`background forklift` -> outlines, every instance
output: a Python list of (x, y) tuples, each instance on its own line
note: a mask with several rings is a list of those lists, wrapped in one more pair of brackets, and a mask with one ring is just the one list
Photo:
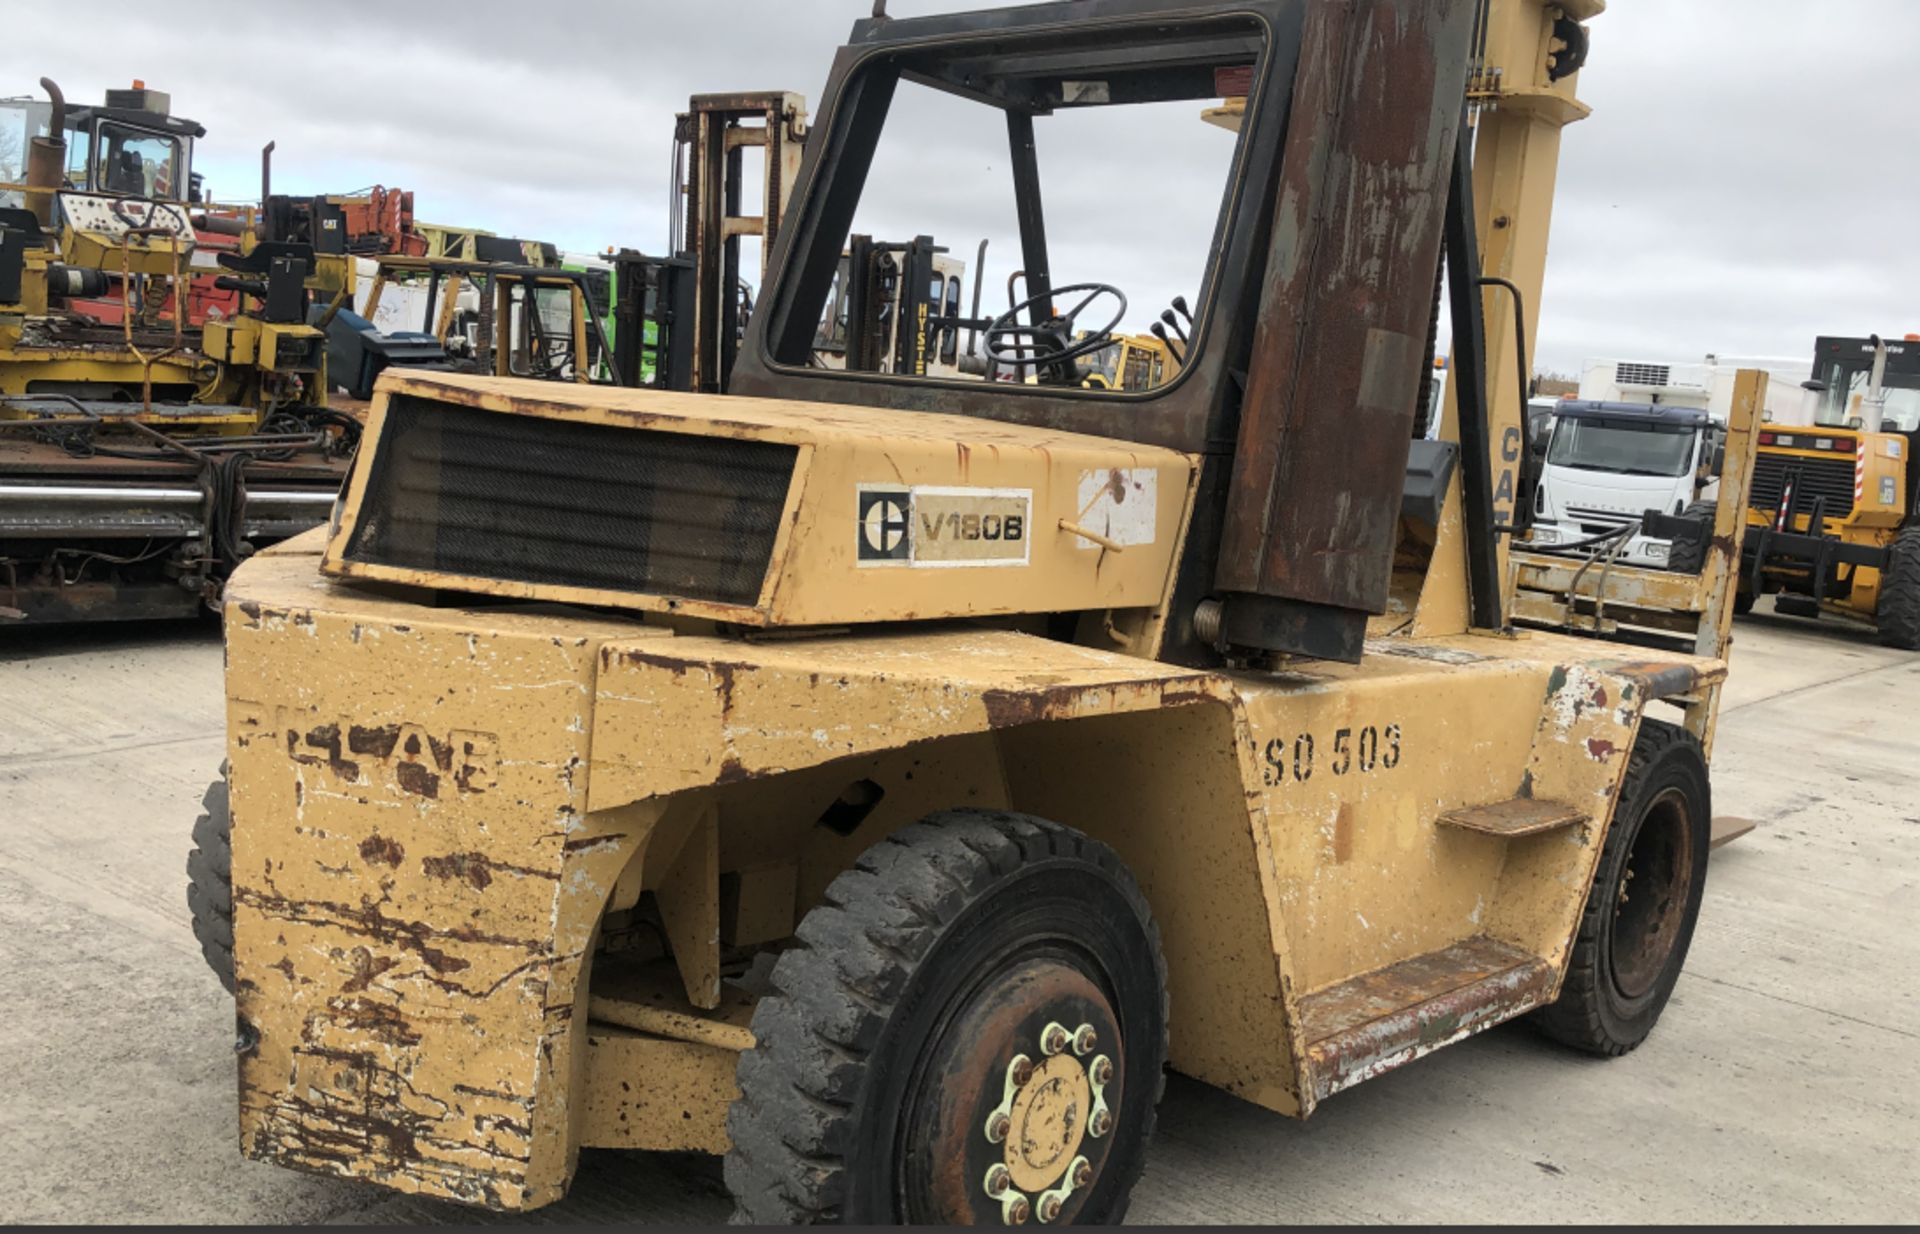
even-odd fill
[[(332, 378), (353, 400), (369, 400), (379, 375), (391, 367), (523, 377), (541, 381), (605, 382), (619, 385), (619, 375), (603, 361), (614, 353), (595, 308), (588, 273), (554, 266), (533, 266), (485, 260), (388, 255), (374, 259), (375, 273), (358, 312), (315, 306), (315, 324), (326, 324)], [(381, 330), (374, 327), (390, 288), (397, 283), (414, 293), (422, 320), (418, 329)]]
[[(0, 210), (0, 624), (186, 616), (216, 602), (224, 576), (253, 551), (323, 522), (358, 436), (359, 424), (327, 409), (323, 335), (307, 321), (316, 297), (337, 305), (351, 294), (352, 269), (302, 243), (263, 241), (250, 232), (216, 250), (203, 251), (188, 211), (195, 123), (170, 115), (167, 96), (142, 88), (109, 92), (105, 106), (69, 109), (54, 83), (42, 79), (50, 101), (0, 107), (28, 136), (22, 182), (0, 185)], [(206, 312), (193, 295), (197, 284), (228, 297), (231, 313)]]
[(1920, 335), (1892, 343), (1875, 336), (1867, 338), (1821, 337), (1816, 344), (1813, 379), (1806, 384), (1811, 411), (1802, 426), (1771, 425), (1762, 431), (1752, 489), (1739, 604), (1747, 612), (1760, 595), (1775, 594), (1777, 611), (1802, 618), (1834, 614), (1874, 624), (1884, 645), (1920, 651), (1920, 472), (1911, 461), (1920, 445)]

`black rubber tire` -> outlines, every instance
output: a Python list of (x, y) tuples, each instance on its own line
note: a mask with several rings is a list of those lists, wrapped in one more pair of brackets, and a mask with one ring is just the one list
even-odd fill
[(902, 1201), (906, 1112), (924, 1098), (909, 1090), (923, 1056), (964, 995), (978, 1000), (1005, 967), (1033, 949), (1070, 947), (1097, 962), (1120, 1027), (1123, 1060), (1115, 1131), (1104, 1165), (1069, 1218), (1079, 1223), (1118, 1224), (1142, 1169), (1164, 1083), (1167, 1036), (1166, 974), (1156, 925), (1132, 874), (1109, 848), (1063, 825), (1012, 813), (960, 808), (932, 815), (877, 844), (830, 884), (823, 904), (809, 911), (771, 974), (775, 991), (761, 1001), (751, 1022), (756, 1045), (738, 1061), (739, 1098), (729, 1111), (725, 1178), (742, 1224), (898, 1224), (911, 1215), (913, 1200)]
[(212, 782), (203, 796), (203, 812), (195, 821), (192, 834), (195, 847), (190, 851), (185, 865), (188, 876), (186, 896), (195, 936), (199, 941), (206, 963), (228, 992), (233, 993), (235, 982), (231, 836), (229, 792), (224, 762), (221, 778)]
[(1697, 501), (1690, 504), (1682, 516), (1689, 520), (1703, 523), (1707, 534), (1695, 541), (1676, 542), (1667, 567), (1668, 571), (1697, 576), (1704, 570), (1712, 536), (1712, 529), (1717, 513), (1717, 502)]
[[(1556, 1002), (1531, 1014), (1529, 1021), (1545, 1035), (1567, 1046), (1605, 1057), (1619, 1057), (1638, 1047), (1655, 1027), (1682, 970), (1701, 907), (1711, 840), (1711, 796), (1706, 764), (1697, 740), (1676, 725), (1645, 719), (1630, 760), (1616, 811), (1575, 940), (1566, 981)], [(1683, 804), (1687, 815), (1679, 824), (1660, 823), (1681, 837), (1690, 851), (1685, 874), (1675, 877), (1682, 900), (1672, 921), (1673, 935), (1651, 976), (1636, 991), (1622, 988), (1616, 945), (1618, 915), (1636, 846), (1657, 804), (1665, 811), (1672, 800)]]
[(1889, 551), (1889, 562), (1882, 584), (1876, 617), (1881, 644), (1896, 649), (1910, 651), (1920, 650), (1920, 522), (1912, 522), (1900, 531)]
[(1746, 616), (1752, 613), (1757, 598), (1752, 592), (1744, 591), (1737, 591), (1734, 604), (1734, 611), (1737, 616)]

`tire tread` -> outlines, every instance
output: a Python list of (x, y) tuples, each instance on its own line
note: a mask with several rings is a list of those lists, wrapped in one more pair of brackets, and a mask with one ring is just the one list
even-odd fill
[(1920, 650), (1920, 522), (1911, 522), (1898, 535), (1889, 551), (1889, 561), (1877, 607), (1876, 622), (1882, 644), (1895, 649), (1911, 651)]
[[(1604, 925), (1606, 899), (1598, 879), (1608, 869), (1617, 845), (1627, 843), (1627, 829), (1610, 825), (1606, 847), (1596, 867), (1595, 885), (1590, 889), (1572, 948), (1568, 971), (1557, 1001), (1530, 1013), (1528, 1020), (1538, 1031), (1563, 1045), (1603, 1057), (1620, 1057), (1637, 1048), (1644, 1039), (1624, 1042), (1610, 1034), (1601, 1015), (1600, 935)], [(1644, 719), (1633, 747), (1619, 796), (1620, 803), (1636, 802), (1641, 784), (1670, 751), (1678, 747), (1698, 748), (1698, 741), (1681, 726), (1658, 720)]]
[(227, 766), (223, 761), (220, 778), (213, 781), (202, 795), (203, 812), (197, 817), (192, 830), (193, 846), (186, 859), (186, 898), (191, 917), (192, 928), (208, 966), (230, 995), (235, 987), (230, 794), (227, 778)]
[[(756, 1046), (741, 1056), (737, 1078), (742, 1096), (728, 1112), (727, 1127), (732, 1146), (724, 1161), (724, 1179), (736, 1202), (735, 1224), (838, 1222), (847, 1205), (845, 1152), (852, 1139), (867, 1058), (936, 933), (1004, 876), (1027, 862), (1074, 855), (1116, 874), (1152, 937), (1163, 1027), (1167, 1011), (1165, 967), (1152, 917), (1129, 872), (1110, 850), (1061, 825), (1009, 812), (969, 808), (944, 811), (902, 828), (871, 848), (831, 883), (821, 904), (809, 911), (771, 973), (773, 993), (762, 999), (751, 1024)], [(1162, 1072), (1142, 1135), (1149, 1138), (1165, 1079)]]

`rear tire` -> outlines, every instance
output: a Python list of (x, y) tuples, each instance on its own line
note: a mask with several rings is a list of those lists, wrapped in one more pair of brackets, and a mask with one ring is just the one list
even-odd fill
[(775, 992), (762, 1000), (751, 1023), (756, 1045), (740, 1057), (724, 1174), (742, 1223), (955, 1224), (1025, 1219), (1044, 1224), (1119, 1223), (1144, 1164), (1168, 1054), (1166, 981), (1157, 928), (1133, 878), (1112, 850), (1065, 826), (1017, 814), (967, 809), (938, 813), (876, 845), (832, 883), (772, 972)]
[(1598, 1056), (1617, 1057), (1638, 1048), (1655, 1026), (1681, 973), (1701, 906), (1711, 838), (1710, 791), (1706, 765), (1698, 742), (1682, 728), (1658, 721), (1643, 720), (1570, 959), (1567, 977), (1557, 1001), (1528, 1017), (1538, 1030), (1563, 1044)]
[(1912, 522), (1899, 533), (1889, 551), (1889, 561), (1882, 584), (1876, 619), (1882, 644), (1895, 649), (1911, 651), (1920, 650), (1920, 522)]
[(186, 894), (195, 936), (199, 940), (206, 963), (229, 994), (235, 987), (230, 801), (226, 777), (227, 766), (223, 762), (221, 779), (213, 781), (203, 795), (203, 813), (197, 818), (192, 831), (195, 846), (188, 855), (186, 869), (189, 878)]

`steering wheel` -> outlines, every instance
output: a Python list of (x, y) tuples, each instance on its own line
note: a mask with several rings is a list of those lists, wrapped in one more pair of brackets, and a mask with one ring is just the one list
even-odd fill
[[(153, 200), (120, 197), (113, 200), (109, 207), (111, 213), (130, 230), (146, 229), (153, 226), (154, 217), (158, 207), (158, 202)], [(144, 205), (144, 214), (136, 219), (135, 211)]]
[[(1091, 282), (1067, 286), (1029, 297), (996, 318), (986, 331), (984, 345), (988, 357), (1002, 365), (1039, 367), (1060, 365), (1101, 350), (1108, 345), (1129, 308), (1126, 295), (1111, 284)], [(1102, 296), (1111, 296), (1119, 304), (1110, 322), (1098, 331), (1091, 331), (1077, 343), (1071, 341), (1079, 315)], [(1088, 293), (1070, 310), (1036, 324), (1020, 324), (1019, 313), (1040, 303), (1082, 292)]]

